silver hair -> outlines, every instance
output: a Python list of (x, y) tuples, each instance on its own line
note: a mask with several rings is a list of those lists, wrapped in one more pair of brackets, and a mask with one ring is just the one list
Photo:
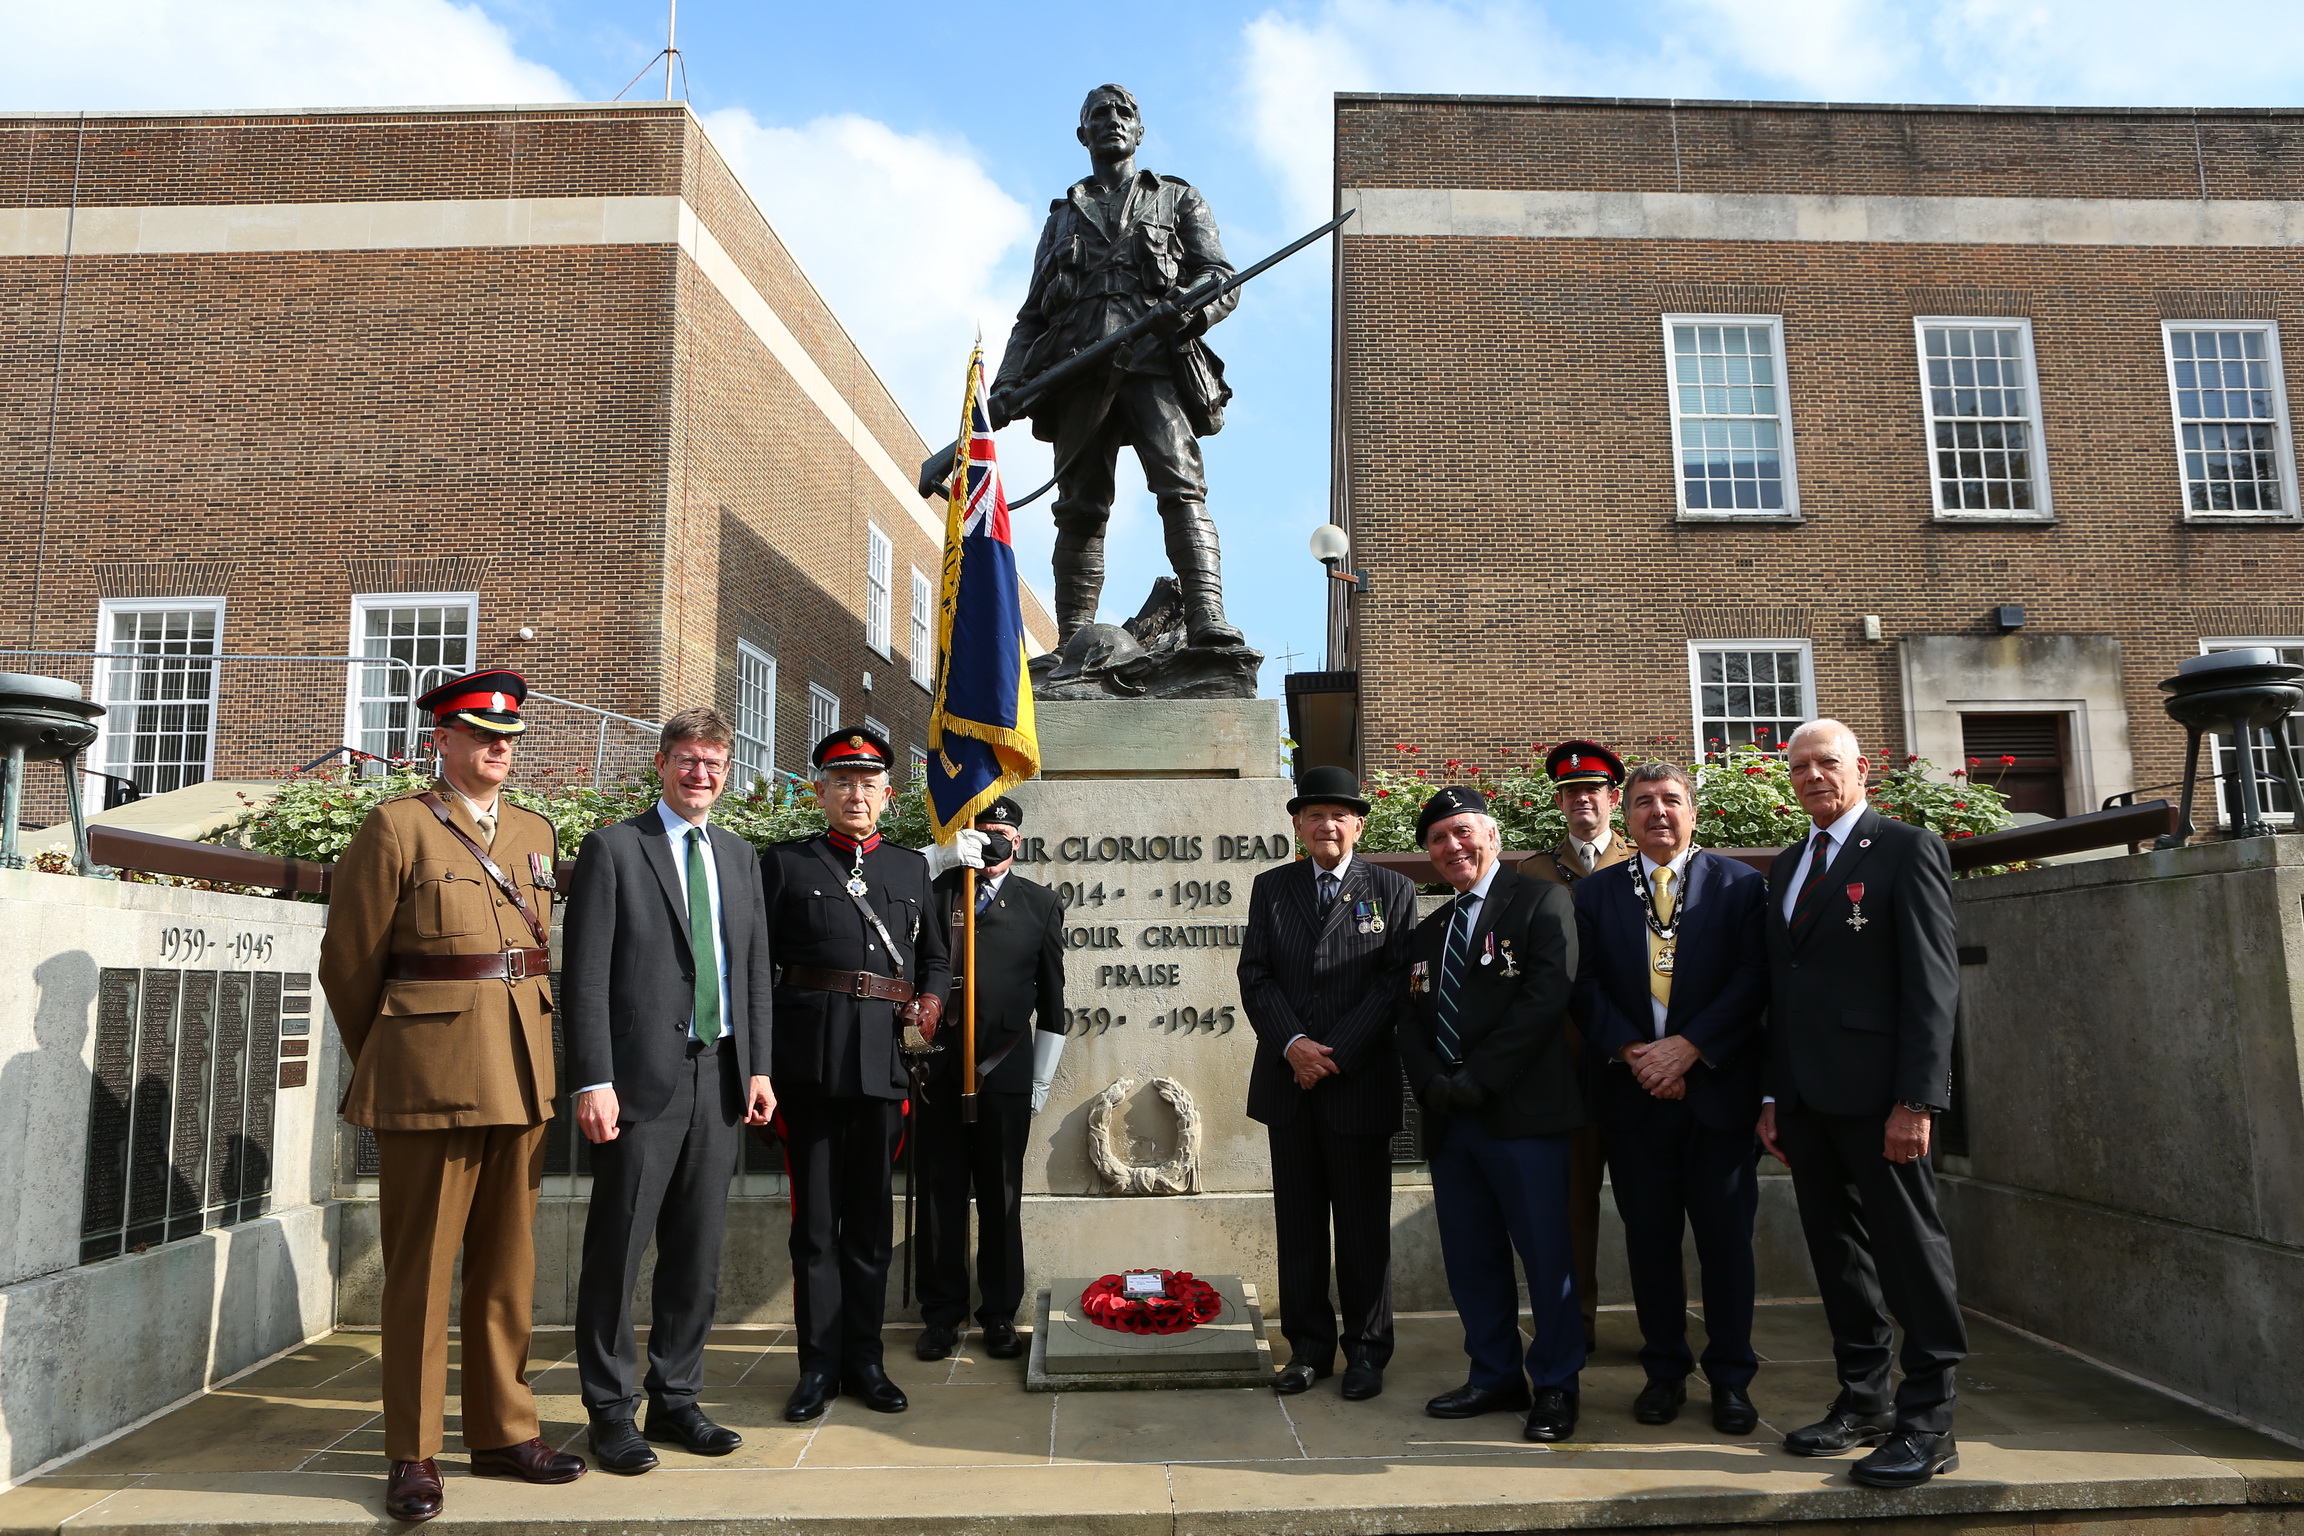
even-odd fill
[(1828, 717), (1821, 717), (1802, 723), (1785, 741), (1785, 749), (1788, 754), (1794, 742), (1807, 735), (1813, 734), (1822, 735), (1836, 733), (1845, 740), (1852, 756), (1863, 756), (1863, 749), (1854, 731), (1842, 721)]

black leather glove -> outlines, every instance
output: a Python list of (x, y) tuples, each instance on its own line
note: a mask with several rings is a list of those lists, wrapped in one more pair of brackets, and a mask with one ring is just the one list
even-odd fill
[(1448, 1075), (1444, 1073), (1436, 1075), (1427, 1081), (1419, 1091), (1418, 1098), (1427, 1113), (1444, 1116), (1450, 1113), (1452, 1098)]
[(1459, 1067), (1446, 1077), (1453, 1111), (1460, 1114), (1477, 1110), (1486, 1102), (1486, 1092), (1467, 1067)]

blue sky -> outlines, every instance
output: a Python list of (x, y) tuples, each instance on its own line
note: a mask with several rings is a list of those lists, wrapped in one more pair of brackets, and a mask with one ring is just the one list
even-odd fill
[[(1615, 5), (1384, 0), (1302, 0), (1263, 6), (1172, 0), (1156, 5), (769, 4), (753, 0), (681, 0), (679, 40), (689, 66), (687, 94), (750, 189), (928, 439), (942, 442), (974, 331), (997, 358), (1047, 202), (1086, 169), (1070, 128), (1086, 88), (1115, 79), (1138, 93), (1150, 129), (1141, 164), (1195, 181), (1211, 199), (1235, 262), (1246, 262), (1328, 215), (1330, 95), (1337, 90), (2128, 105), (2295, 105), (2304, 81), (2304, 4), (2241, 0), (2212, 7), (2118, 0), (1641, 0)], [(80, 0), (80, 4), (0, 6), (0, 109), (334, 106), (601, 99), (614, 95), (664, 41), (664, 0)], [(1304, 544), (1327, 510), (1329, 281), (1325, 257), (1311, 251), (1256, 285), (1212, 338), (1239, 393), (1224, 433), (1207, 444), (1232, 612), (1269, 660), (1264, 689), (1276, 694), (1284, 652), (1302, 669), (1321, 665), (1321, 577)], [(1117, 512), (1105, 618), (1127, 617), (1165, 563), (1149, 501), (1137, 492)], [(1013, 495), (1045, 478), (1048, 452), (1017, 427), (1002, 438)], [(1045, 594), (1050, 537), (1043, 501), (1018, 516), (1026, 573)], [(660, 73), (632, 93), (661, 95)]]

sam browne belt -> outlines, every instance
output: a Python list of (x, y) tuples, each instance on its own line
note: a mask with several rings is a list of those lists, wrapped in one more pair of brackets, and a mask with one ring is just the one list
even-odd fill
[(825, 991), (857, 998), (869, 998), (906, 1004), (915, 997), (915, 988), (908, 982), (867, 971), (833, 970), (802, 966), (787, 966), (782, 969), (781, 982), (785, 985)]
[(499, 952), (453, 955), (393, 955), (387, 963), (386, 979), (390, 981), (436, 980), (512, 980), (546, 976), (551, 968), (550, 951), (543, 949), (510, 949)]

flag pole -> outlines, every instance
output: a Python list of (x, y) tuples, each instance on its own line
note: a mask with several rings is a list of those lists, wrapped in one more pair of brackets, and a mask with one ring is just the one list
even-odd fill
[(976, 1124), (978, 1115), (977, 1039), (976, 1034), (976, 897), (978, 870), (964, 865), (963, 892), (964, 898), (962, 1046), (963, 1088), (961, 1115), (964, 1124)]

